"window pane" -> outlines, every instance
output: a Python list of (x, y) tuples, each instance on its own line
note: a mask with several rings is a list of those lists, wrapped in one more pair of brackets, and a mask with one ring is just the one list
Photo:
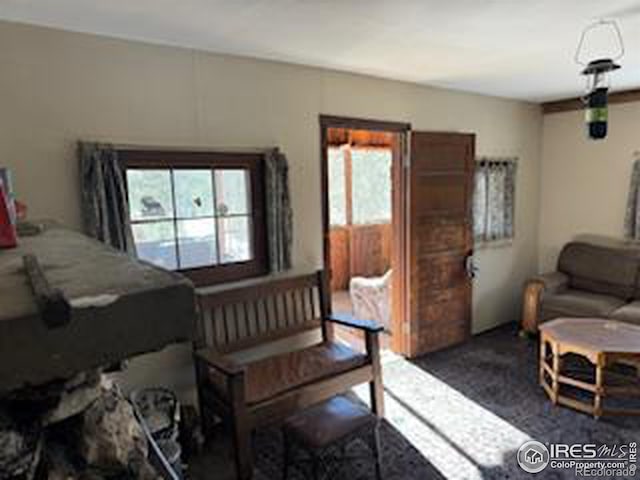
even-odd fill
[(173, 214), (171, 179), (170, 171), (166, 169), (155, 169), (151, 170), (135, 169), (128, 169), (126, 173), (127, 175), (127, 185), (131, 219), (134, 220), (142, 220), (171, 218)]
[(180, 218), (188, 218), (208, 216), (213, 216), (213, 202), (212, 171), (208, 169), (191, 170), (175, 169), (173, 172), (174, 177), (175, 199), (177, 215)]
[(391, 170), (392, 154), (390, 150), (378, 149), (352, 149), (351, 153), (352, 163), (352, 191), (353, 213), (353, 224), (359, 224), (387, 223), (391, 221)]
[(252, 258), (251, 246), (250, 217), (233, 217), (231, 218), (222, 218), (218, 219), (218, 228), (220, 255), (220, 263), (228, 263), (246, 261)]
[(173, 221), (160, 221), (132, 225), (135, 244), (138, 258), (148, 261), (162, 267), (173, 270), (177, 269), (174, 226)]
[(329, 215), (330, 225), (346, 225), (346, 201), (344, 151), (339, 148), (328, 148), (328, 165), (329, 187)]
[(223, 216), (227, 215), (244, 214), (250, 213), (249, 184), (249, 179), (248, 170), (244, 169), (227, 169), (225, 170), (215, 170), (216, 184), (216, 196), (217, 214)]
[(215, 232), (215, 220), (212, 218), (204, 218), (206, 219), (182, 220), (177, 222), (178, 230), (178, 240), (180, 269), (193, 268), (217, 264)]

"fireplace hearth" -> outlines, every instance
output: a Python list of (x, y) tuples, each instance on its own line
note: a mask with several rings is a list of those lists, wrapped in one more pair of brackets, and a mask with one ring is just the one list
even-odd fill
[(90, 480), (113, 479), (155, 479), (160, 477), (148, 460), (148, 442), (130, 404), (111, 380), (96, 371), (70, 380), (21, 391), (4, 399), (0, 405), (0, 479), (51, 480), (84, 479)]

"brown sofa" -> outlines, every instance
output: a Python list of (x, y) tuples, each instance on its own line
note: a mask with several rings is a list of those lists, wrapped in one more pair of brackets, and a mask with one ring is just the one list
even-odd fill
[(534, 277), (527, 282), (524, 295), (522, 329), (528, 332), (536, 332), (540, 323), (559, 317), (589, 317), (608, 318), (640, 325), (640, 248), (622, 245), (602, 245), (576, 241), (564, 246), (559, 256), (556, 271)]

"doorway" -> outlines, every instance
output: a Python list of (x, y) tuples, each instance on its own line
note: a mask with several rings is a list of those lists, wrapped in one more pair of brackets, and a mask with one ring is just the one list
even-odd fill
[[(471, 331), (471, 282), (473, 245), (471, 207), (474, 179), (475, 134), (461, 133), (412, 131), (409, 124), (321, 115), (321, 171), (324, 265), (330, 280), (330, 302), (333, 312), (351, 314), (363, 320), (374, 320), (386, 328), (382, 344), (396, 353), (409, 357), (414, 357), (460, 343), (468, 339)], [(337, 327), (334, 336), (356, 347), (362, 347), (362, 338), (353, 332)]]
[[(398, 235), (404, 223), (401, 196), (403, 155), (408, 124), (330, 117), (321, 117), (322, 135), (322, 158), (323, 182), (325, 269), (329, 271), (332, 313), (353, 315), (359, 318), (374, 320), (383, 326), (385, 330), (381, 340), (382, 346), (403, 354), (403, 311), (401, 282), (404, 277), (404, 266), (401, 258), (403, 235)], [(360, 333), (337, 327), (334, 333), (338, 339), (358, 348), (363, 348), (364, 340)]]

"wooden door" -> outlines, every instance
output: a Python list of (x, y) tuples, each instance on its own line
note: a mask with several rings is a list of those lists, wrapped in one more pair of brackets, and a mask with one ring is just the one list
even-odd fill
[(460, 343), (470, 337), (471, 325), (471, 280), (467, 272), (468, 257), (472, 254), (472, 231), (471, 200), (473, 189), (474, 146), (475, 138), (474, 134), (411, 132), (410, 157), (408, 169), (407, 216), (407, 321), (406, 354), (413, 357)]

